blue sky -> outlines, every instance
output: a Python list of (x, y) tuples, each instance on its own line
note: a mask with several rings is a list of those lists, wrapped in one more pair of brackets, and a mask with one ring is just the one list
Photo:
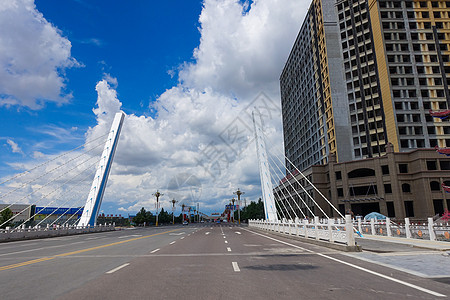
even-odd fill
[[(223, 141), (223, 133), (261, 92), (273, 102), (279, 104), (278, 78), (300, 26), (308, 3), (299, 1), (262, 0), (255, 2), (224, 0), (121, 1), (53, 0), (0, 0), (0, 49), (4, 49), (0, 56), (0, 177), (6, 179), (107, 132), (115, 112), (121, 110), (127, 114), (102, 209), (106, 213), (134, 214), (142, 207), (154, 210), (154, 200), (150, 195), (157, 189), (166, 192), (161, 202), (168, 210), (170, 197), (178, 197), (180, 202), (199, 202), (206, 212), (221, 211), (237, 188), (245, 190), (248, 201), (255, 200), (260, 196), (259, 179), (254, 146), (240, 145), (243, 151), (228, 157), (228, 164), (214, 174), (199, 165), (212, 145), (221, 153), (229, 153), (230, 145)], [(278, 117), (270, 121), (269, 137), (278, 150), (282, 149), (281, 123)], [(85, 196), (80, 190), (79, 198), (71, 204), (79, 206)], [(27, 179), (22, 180), (0, 188), (7, 190)], [(173, 188), (174, 179), (185, 185)], [(32, 204), (34, 195), (24, 200)], [(45, 186), (45, 182), (35, 181), (36, 185)], [(62, 203), (60, 197), (51, 201)], [(4, 197), (3, 202), (13, 201)]]

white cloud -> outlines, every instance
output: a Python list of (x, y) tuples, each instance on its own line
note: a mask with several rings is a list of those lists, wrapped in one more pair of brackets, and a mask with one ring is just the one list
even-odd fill
[[(143, 207), (154, 209), (154, 198), (150, 195), (158, 189), (166, 194), (161, 200), (165, 208), (169, 209), (171, 196), (175, 195), (186, 203), (198, 201), (203, 209), (220, 211), (233, 196), (232, 192), (239, 187), (251, 200), (260, 196), (259, 174), (254, 143), (248, 143), (253, 137), (251, 116), (242, 112), (251, 112), (247, 107), (263, 90), (279, 108), (278, 79), (301, 23), (303, 14), (307, 7), (298, 1), (281, 1), (270, 0), (254, 2), (245, 14), (246, 6), (236, 1), (206, 0), (200, 17), (201, 29), (201, 41), (194, 53), (195, 62), (182, 66), (179, 73), (180, 83), (162, 94), (150, 108), (158, 112), (155, 118), (132, 115), (126, 116), (108, 187), (104, 201), (121, 203), (120, 210), (134, 212)], [(114, 89), (107, 83), (112, 81), (106, 77), (97, 84), (98, 106), (94, 111), (100, 124), (91, 129), (88, 136), (99, 136), (108, 131), (113, 115), (120, 110), (121, 106)], [(168, 186), (180, 174), (192, 174), (201, 183), (201, 197), (196, 199), (185, 190)], [(281, 117), (279, 112), (266, 125), (273, 128), (267, 131), (273, 148), (282, 153)], [(234, 153), (226, 142), (228, 130), (235, 126), (244, 131), (245, 140), (231, 144), (234, 149), (245, 150), (239, 154)], [(222, 155), (222, 161), (211, 168), (215, 155)]]
[(23, 152), (20, 147), (19, 147), (17, 143), (10, 139), (7, 139), (7, 144), (11, 147), (11, 151), (14, 153), (24, 154), (23, 153)]
[[(307, 2), (292, 0), (262, 0), (253, 2), (249, 8), (235, 0), (206, 0), (200, 17), (201, 29), (200, 44), (194, 52), (195, 62), (181, 66), (179, 73), (180, 83), (163, 93), (149, 108), (158, 113), (153, 117), (126, 115), (115, 158), (102, 207), (113, 207), (122, 212), (136, 213), (141, 207), (155, 211), (153, 193), (158, 189), (165, 194), (161, 199), (162, 206), (170, 211), (170, 200), (174, 195), (185, 204), (199, 203), (202, 211), (221, 211), (233, 196), (232, 192), (240, 187), (249, 201), (260, 197), (259, 174), (254, 143), (250, 143), (253, 137), (251, 116), (247, 113), (251, 111), (251, 101), (259, 103), (263, 90), (275, 105), (279, 107), (278, 79), (301, 24), (303, 14), (307, 8)], [(88, 142), (108, 133), (115, 112), (121, 111), (122, 105), (116, 93), (117, 79), (105, 73), (103, 79), (96, 84), (97, 106), (93, 111), (97, 120), (97, 125), (89, 129), (85, 136)], [(266, 122), (271, 147), (282, 153), (281, 116), (279, 112)], [(173, 182), (187, 174), (201, 183), (176, 187)], [(241, 140), (232, 141), (233, 127), (242, 131)]]
[(0, 0), (0, 105), (14, 105), (25, 106), (35, 109), (41, 108), (45, 102), (49, 101), (59, 103), (66, 103), (72, 96), (64, 91), (65, 87), (64, 78), (62, 74), (65, 68), (69, 68), (78, 65), (75, 59), (71, 57), (71, 43), (67, 38), (63, 37), (60, 31), (45, 19), (41, 13), (37, 11), (33, 0)]

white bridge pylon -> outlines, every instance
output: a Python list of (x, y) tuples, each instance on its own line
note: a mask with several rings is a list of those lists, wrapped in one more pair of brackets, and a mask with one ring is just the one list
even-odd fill
[(258, 111), (257, 113), (259, 116), (257, 121), (255, 117), (255, 110), (252, 113), (255, 135), (255, 139), (257, 151), (258, 163), (259, 166), (261, 183), (263, 200), (266, 220), (273, 222), (278, 221), (278, 218), (275, 203), (273, 192), (273, 188), (271, 179), (270, 174), (269, 165), (267, 157), (266, 147), (262, 131), (262, 119), (261, 115)]
[(95, 175), (90, 192), (86, 201), (82, 215), (78, 223), (79, 226), (94, 226), (96, 223), (98, 214), (106, 186), (118, 141), (123, 123), (124, 117), (125, 116), (123, 112), (118, 112), (115, 116), (106, 142)]

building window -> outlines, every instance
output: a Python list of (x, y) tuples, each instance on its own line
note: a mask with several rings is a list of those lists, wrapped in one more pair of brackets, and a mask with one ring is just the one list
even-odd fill
[(442, 216), (443, 212), (444, 214), (443, 200), (441, 199), (433, 199), (433, 203), (434, 209), (435, 214), (439, 214), (439, 216)]
[(437, 170), (437, 166), (436, 161), (429, 161), (425, 162), (427, 163), (427, 170)]
[(392, 218), (395, 217), (395, 212), (394, 203), (392, 202), (386, 202), (387, 209), (388, 215), (388, 217)]
[(450, 161), (440, 161), (440, 166), (441, 170), (450, 170)]
[(385, 193), (387, 194), (391, 194), (392, 193), (392, 189), (391, 184), (384, 184)]
[(430, 187), (431, 191), (440, 191), (440, 187), (441, 187), (439, 183), (440, 182), (435, 181), (431, 181), (430, 183)]
[(402, 185), (402, 192), (406, 193), (410, 193), (411, 192), (411, 188), (409, 184), (405, 183), (403, 184)]
[(407, 217), (414, 217), (414, 212), (413, 201), (404, 201), (405, 211), (406, 218)]
[(389, 173), (389, 166), (387, 165), (383, 165), (381, 166), (382, 170), (382, 174), (384, 175), (388, 175)]
[(337, 171), (335, 172), (336, 180), (341, 180), (342, 178), (341, 171)]
[(403, 173), (408, 173), (408, 165), (406, 164), (399, 164), (399, 173), (405, 174)]
[(338, 197), (343, 197), (344, 196), (343, 189), (344, 188), (337, 188), (337, 191)]
[(373, 169), (365, 168), (359, 168), (361, 169), (356, 169), (348, 173), (348, 178), (357, 178), (364, 177), (375, 176), (375, 172)]

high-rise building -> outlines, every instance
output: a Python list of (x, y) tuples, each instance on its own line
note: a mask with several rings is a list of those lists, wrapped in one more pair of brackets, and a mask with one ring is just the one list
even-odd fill
[(392, 143), (395, 152), (403, 152), (418, 148), (443, 147), (450, 146), (450, 123), (430, 116), (429, 110), (450, 109), (450, 95), (448, 87), (450, 83), (450, 1), (376, 0), (313, 0), (280, 78), (285, 150), (286, 155), (300, 170), (315, 164), (325, 164), (330, 153), (335, 153), (339, 162), (385, 155), (387, 142)]
[(339, 160), (351, 160), (349, 114), (343, 73), (343, 63), (335, 3), (331, 1), (314, 0), (309, 9), (280, 78), (285, 152), (287, 158), (295, 164), (298, 168), (303, 169), (314, 164), (323, 164), (327, 162), (329, 153), (335, 153), (339, 156)]

